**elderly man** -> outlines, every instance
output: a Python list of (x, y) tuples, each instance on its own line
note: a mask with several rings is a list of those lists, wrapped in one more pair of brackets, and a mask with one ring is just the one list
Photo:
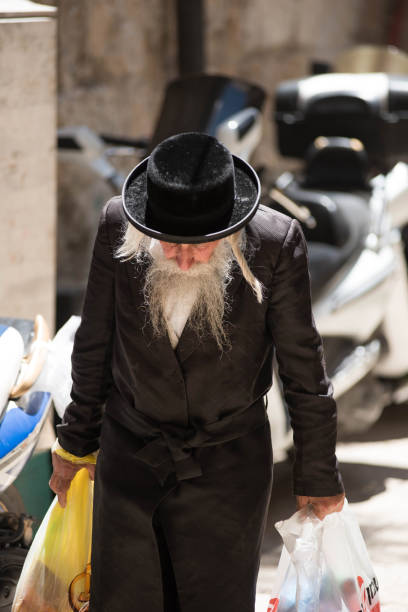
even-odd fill
[[(312, 316), (306, 244), (298, 221), (259, 205), (259, 181), (251, 166), (230, 154), (217, 140), (204, 134), (186, 133), (166, 139), (128, 175), (121, 198), (113, 198), (103, 210), (95, 244), (81, 324), (76, 334), (72, 359), (72, 400), (58, 429), (58, 442), (67, 452), (80, 457), (93, 474), (87, 455), (99, 451), (96, 465), (90, 611), (95, 612), (209, 612), (254, 612), (255, 590), (272, 480), (272, 454), (270, 428), (263, 398), (272, 385), (272, 359), (275, 349), (294, 432), (294, 490), (299, 508), (311, 502), (319, 517), (342, 508), (344, 491), (335, 456), (336, 407), (325, 368), (322, 344)], [(78, 466), (53, 451), (54, 472), (50, 484), (64, 506), (66, 491)]]

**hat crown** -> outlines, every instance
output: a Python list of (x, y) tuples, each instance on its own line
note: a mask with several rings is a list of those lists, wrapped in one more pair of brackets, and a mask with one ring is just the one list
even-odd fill
[(176, 233), (188, 223), (192, 235), (217, 231), (229, 221), (233, 210), (235, 197), (234, 168), (232, 156), (228, 150), (213, 137), (202, 133), (183, 133), (166, 139), (153, 150), (147, 165), (147, 193), (151, 226), (161, 232), (165, 226), (169, 232), (169, 227)]
[(233, 177), (234, 171), (232, 156), (228, 150), (213, 137), (200, 133), (183, 133), (166, 139), (154, 149), (148, 161), (147, 171), (149, 177), (152, 182), (170, 191), (181, 191), (185, 193), (197, 194), (217, 185), (221, 185)]

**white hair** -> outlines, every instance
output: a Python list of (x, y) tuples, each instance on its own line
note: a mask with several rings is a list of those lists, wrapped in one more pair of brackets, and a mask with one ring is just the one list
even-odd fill
[(241, 246), (242, 242), (242, 232), (237, 232), (226, 237), (227, 242), (230, 244), (232, 252), (244, 278), (252, 289), (257, 299), (258, 303), (262, 303), (263, 299), (263, 288), (262, 283), (258, 280), (250, 269)]

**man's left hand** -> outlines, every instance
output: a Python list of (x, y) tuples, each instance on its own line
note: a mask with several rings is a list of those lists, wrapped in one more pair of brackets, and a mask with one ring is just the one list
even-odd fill
[(315, 514), (321, 521), (327, 515), (333, 512), (340, 512), (344, 506), (345, 492), (337, 495), (324, 497), (300, 496), (296, 496), (297, 506), (298, 510), (311, 503)]

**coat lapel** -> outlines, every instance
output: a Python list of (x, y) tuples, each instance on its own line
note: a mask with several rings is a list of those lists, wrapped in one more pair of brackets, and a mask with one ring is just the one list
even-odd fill
[[(175, 350), (177, 356), (180, 362), (184, 362), (200, 345), (200, 342), (190, 324), (190, 319), (188, 319), (179, 340)], [(233, 308), (234, 300), (233, 302), (234, 296), (237, 292), (243, 281), (243, 277), (241, 272), (237, 266), (234, 266), (234, 270), (232, 278), (227, 288), (227, 297)]]

